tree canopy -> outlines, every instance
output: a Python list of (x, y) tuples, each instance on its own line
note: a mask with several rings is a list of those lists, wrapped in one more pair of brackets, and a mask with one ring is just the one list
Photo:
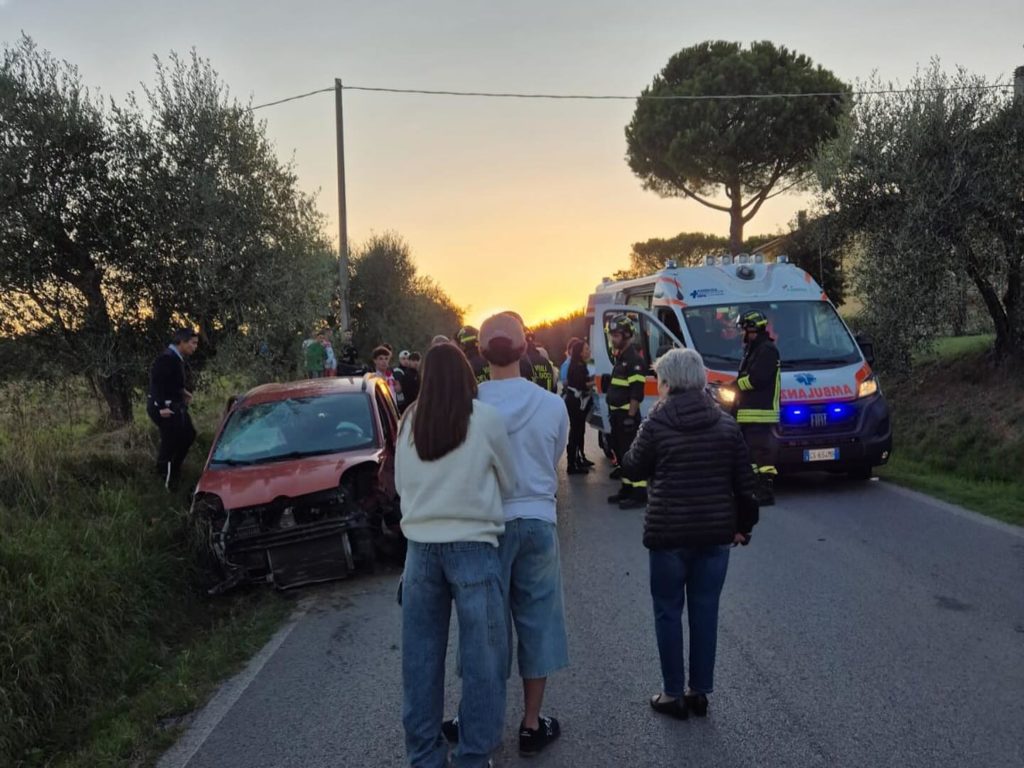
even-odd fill
[[(849, 104), (849, 88), (829, 71), (817, 66), (806, 56), (766, 41), (752, 43), (746, 48), (735, 42), (709, 41), (685, 49), (674, 55), (638, 99), (633, 117), (626, 129), (628, 163), (647, 188), (663, 196), (690, 198), (730, 216), (730, 247), (734, 254), (742, 250), (744, 225), (754, 218), (766, 200), (800, 184), (807, 175), (818, 145), (835, 137)], [(753, 95), (773, 93), (841, 94), (837, 96), (718, 100), (666, 100), (668, 96)], [(714, 195), (722, 192), (727, 202), (716, 202)]]
[(997, 357), (1024, 360), (1024, 301), (1022, 281), (1024, 251), (1024, 105), (984, 79), (964, 72), (944, 73), (937, 62), (912, 80), (907, 90), (861, 102), (840, 136), (823, 150), (817, 166), (823, 189), (822, 203), (839, 229), (858, 239), (865, 251), (854, 272), (856, 287), (893, 363), (909, 365), (912, 353), (948, 328), (952, 309), (964, 303), (962, 287), (967, 282), (978, 292), (991, 318)]
[(145, 383), (148, 362), (178, 324), (199, 326), (206, 355), (214, 354), (223, 341), (241, 336), (282, 342), (327, 314), (334, 289), (333, 257), (312, 199), (300, 192), (292, 169), (281, 163), (252, 111), (232, 100), (210, 64), (194, 54), (186, 61), (172, 55), (168, 65), (158, 61), (155, 83), (146, 93), (146, 110), (132, 96), (121, 105), (104, 102), (86, 88), (76, 68), (41, 50), (27, 37), (0, 50), (0, 293), (0, 334), (37, 346), (68, 375), (84, 373), (102, 394), (114, 422), (130, 420), (132, 389)]
[(354, 249), (351, 265), (351, 298), (354, 339), (356, 346), (365, 357), (379, 344), (390, 343), (397, 351), (404, 349), (425, 351), (434, 336), (440, 334), (452, 336), (462, 324), (463, 312), (433, 280), (418, 273), (408, 243), (396, 233), (388, 232), (370, 237), (368, 241)]

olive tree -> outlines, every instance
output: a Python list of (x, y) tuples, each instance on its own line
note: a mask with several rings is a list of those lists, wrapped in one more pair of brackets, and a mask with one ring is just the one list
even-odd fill
[(0, 294), (0, 333), (6, 336), (28, 336), (66, 371), (84, 374), (102, 395), (115, 422), (130, 419), (132, 371), (139, 333), (146, 320), (138, 314), (135, 298), (142, 292), (146, 255), (147, 207), (140, 203), (139, 186), (128, 159), (135, 137), (114, 124), (102, 101), (85, 87), (76, 68), (42, 51), (27, 37), (0, 51)]
[[(848, 111), (848, 88), (831, 72), (815, 65), (808, 57), (767, 41), (753, 43), (748, 47), (725, 41), (709, 41), (685, 49), (674, 55), (638, 99), (633, 117), (626, 129), (628, 165), (646, 186), (664, 197), (686, 197), (730, 216), (730, 247), (735, 254), (742, 249), (744, 226), (751, 221), (769, 198), (795, 187), (807, 176), (818, 145), (837, 136), (842, 117)], [(664, 98), (734, 95), (833, 94), (790, 98), (766, 98), (675, 100)], [(725, 203), (715, 202), (715, 193), (724, 193)]]
[(953, 318), (950, 309), (954, 301), (962, 301), (964, 280), (978, 291), (993, 322), (996, 357), (1024, 359), (1024, 304), (1021, 299), (1024, 246), (1024, 158), (1024, 106), (984, 79), (960, 70), (948, 75), (936, 63), (913, 79), (907, 88), (883, 98), (869, 98), (858, 104), (852, 118), (836, 140), (822, 151), (817, 166), (823, 191), (821, 201), (833, 220), (861, 242), (865, 252), (854, 271), (855, 288), (865, 303), (871, 324), (881, 329), (899, 361), (908, 365), (912, 351), (928, 344)]

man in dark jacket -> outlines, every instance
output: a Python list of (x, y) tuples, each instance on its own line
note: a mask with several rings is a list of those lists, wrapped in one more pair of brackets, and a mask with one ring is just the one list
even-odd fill
[(556, 370), (549, 358), (537, 345), (533, 333), (526, 331), (527, 344), (525, 358), (529, 365), (530, 374), (529, 378), (535, 383), (550, 392), (557, 394), (557, 379)]
[(417, 400), (420, 386), (419, 369), (421, 358), (420, 353), (403, 350), (399, 356), (399, 367), (395, 369), (394, 374), (395, 379), (400, 388), (400, 396), (399, 411), (403, 414)]
[(478, 384), (482, 384), (490, 378), (489, 365), (480, 352), (479, 343), (479, 331), (475, 327), (465, 326), (459, 330), (456, 338), (457, 342), (469, 361)]
[(606, 327), (614, 349), (615, 359), (606, 395), (611, 429), (612, 450), (619, 464), (617, 472), (621, 482), (620, 491), (607, 499), (610, 504), (617, 504), (623, 509), (642, 509), (647, 501), (647, 479), (634, 478), (622, 465), (622, 459), (631, 446), (639, 428), (640, 420), (640, 407), (645, 395), (647, 363), (633, 344), (635, 328), (631, 319), (625, 315), (614, 317)]
[(157, 460), (157, 471), (168, 489), (175, 488), (180, 478), (181, 468), (196, 433), (187, 409), (193, 397), (191, 392), (186, 388), (185, 359), (196, 351), (198, 344), (198, 332), (187, 328), (176, 331), (168, 348), (156, 358), (151, 368), (147, 406), (147, 414), (159, 429), (160, 443)]
[[(758, 518), (755, 479), (741, 431), (733, 418), (722, 411), (706, 392), (706, 369), (696, 351), (676, 349), (667, 353), (656, 364), (661, 401), (652, 410), (621, 464), (632, 477), (651, 479), (642, 543), (650, 550), (650, 581), (663, 679), (663, 690), (650, 701), (655, 711), (683, 719), (692, 714), (706, 716), (713, 683), (719, 600), (728, 566), (730, 544), (748, 544)], [(691, 643), (689, 681), (687, 687), (681, 621), (684, 604), (688, 610)]]
[(736, 419), (741, 426), (752, 456), (759, 483), (759, 498), (763, 506), (774, 504), (773, 479), (778, 473), (775, 465), (772, 429), (780, 421), (781, 365), (779, 352), (768, 330), (768, 318), (757, 309), (742, 313), (737, 323), (744, 335), (745, 353), (741, 362), (736, 383), (738, 391)]

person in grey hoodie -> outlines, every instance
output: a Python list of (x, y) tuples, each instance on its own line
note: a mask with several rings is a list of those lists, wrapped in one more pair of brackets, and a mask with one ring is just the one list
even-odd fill
[[(502, 491), (506, 531), (499, 538), (499, 554), (503, 568), (503, 579), (518, 642), (517, 655), (524, 693), (524, 715), (519, 728), (519, 749), (521, 756), (535, 756), (560, 736), (560, 725), (555, 718), (542, 716), (541, 711), (548, 676), (569, 665), (556, 515), (559, 461), (566, 448), (569, 428), (568, 414), (560, 398), (520, 376), (520, 361), (528, 346), (522, 322), (510, 312), (489, 318), (480, 328), (480, 350), (490, 365), (491, 380), (479, 386), (479, 400), (495, 408), (504, 419), (513, 452), (516, 480), (513, 492)], [(443, 731), (450, 742), (458, 739), (458, 721), (449, 721)]]

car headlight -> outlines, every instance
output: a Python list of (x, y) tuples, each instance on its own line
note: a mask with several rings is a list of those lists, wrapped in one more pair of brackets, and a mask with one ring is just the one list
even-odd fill
[(858, 393), (858, 398), (863, 398), (871, 396), (879, 392), (879, 384), (876, 376), (871, 376), (859, 384)]
[(218, 495), (206, 492), (197, 492), (193, 498), (192, 513), (197, 520), (209, 521), (214, 528), (218, 528), (223, 525), (224, 520), (226, 516), (222, 500)]

